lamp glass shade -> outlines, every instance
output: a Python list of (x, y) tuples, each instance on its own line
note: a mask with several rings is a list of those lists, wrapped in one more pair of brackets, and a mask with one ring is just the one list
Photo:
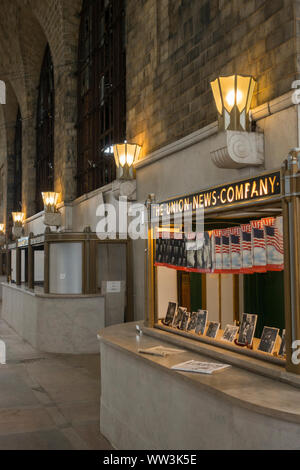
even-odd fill
[(53, 192), (42, 192), (42, 196), (45, 209), (45, 210), (49, 210), (53, 212), (55, 211), (56, 207), (58, 201), (59, 193)]
[(12, 212), (12, 216), (14, 224), (19, 224), (20, 226), (23, 222), (25, 217), (25, 214), (22, 212)]
[(256, 84), (256, 80), (255, 82), (254, 78), (251, 78), (249, 89), (247, 100), (246, 107), (246, 113), (249, 113), (251, 103), (253, 96), (254, 91)]
[(242, 130), (246, 130), (249, 125), (249, 111), (256, 83), (253, 77), (240, 75), (233, 75), (231, 76), (222, 76), (211, 82), (211, 86), (215, 102), (219, 115), (219, 121), (220, 129)]
[(236, 92), (237, 98), (236, 103), (239, 110), (241, 113), (246, 107), (246, 106), (248, 99), (249, 92), (249, 88), (251, 81), (251, 77), (237, 76), (237, 81)]
[(221, 88), (221, 92), (223, 100), (223, 104), (226, 110), (230, 113), (236, 103), (235, 82), (235, 76), (232, 76), (228, 77), (220, 77), (219, 79)]
[(1, 223), (0, 226), (0, 232), (2, 235), (5, 231), (5, 224)]
[(221, 92), (220, 85), (218, 77), (215, 81), (211, 82), (211, 86), (215, 102), (218, 112), (221, 116), (223, 113), (223, 106)]
[(130, 144), (125, 141), (124, 143), (116, 144), (113, 147), (114, 155), (117, 168), (121, 167), (123, 168), (126, 164), (128, 167), (132, 167), (134, 163), (138, 160), (140, 154), (141, 148), (139, 145), (135, 144)]

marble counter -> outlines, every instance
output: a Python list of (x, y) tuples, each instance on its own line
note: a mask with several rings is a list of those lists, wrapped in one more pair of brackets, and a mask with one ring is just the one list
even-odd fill
[[(99, 333), (101, 348), (101, 378), (102, 386), (101, 409), (101, 431), (119, 449), (133, 448), (156, 449), (193, 449), (197, 448), (224, 449), (274, 449), (279, 448), (300, 449), (300, 390), (292, 385), (234, 366), (213, 375), (194, 374), (174, 371), (170, 368), (177, 363), (192, 359), (216, 362), (211, 356), (190, 351), (166, 357), (147, 356), (138, 353), (138, 349), (161, 345), (171, 346), (166, 337), (155, 338), (144, 334), (140, 337), (136, 335), (136, 322), (107, 328)], [(276, 369), (277, 365), (267, 365)]]
[(100, 350), (97, 338), (97, 331), (105, 326), (105, 298), (100, 296), (56, 295), (46, 295), (40, 292), (30, 291), (12, 284), (2, 283), (2, 318), (25, 340), (35, 348), (43, 352), (69, 354), (81, 354), (96, 353)]

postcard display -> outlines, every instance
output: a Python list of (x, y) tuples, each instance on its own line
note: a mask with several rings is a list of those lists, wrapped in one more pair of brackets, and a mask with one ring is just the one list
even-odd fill
[[(283, 226), (283, 217), (279, 216), (266, 218), (235, 227), (214, 230), (202, 233), (169, 233), (160, 232), (156, 240), (155, 266), (162, 266), (186, 272), (240, 274), (263, 273), (270, 271), (282, 271), (284, 267)], [(281, 358), (285, 358), (285, 329), (282, 333), (276, 328), (265, 326), (260, 340), (254, 337), (257, 319), (257, 315), (243, 313), (240, 326), (233, 324), (228, 324), (224, 330), (220, 330), (220, 323), (209, 320), (209, 312), (202, 310), (195, 312), (188, 312), (184, 306), (177, 305), (175, 301), (169, 303), (165, 318), (160, 322), (163, 326), (179, 332), (184, 332), (193, 336), (202, 337), (209, 341), (216, 341), (239, 348), (248, 348), (254, 350), (258, 353), (275, 355)]]

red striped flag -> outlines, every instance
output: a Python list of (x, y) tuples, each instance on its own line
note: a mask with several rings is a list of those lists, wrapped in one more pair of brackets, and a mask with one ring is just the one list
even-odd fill
[(231, 271), (231, 263), (230, 242), (230, 233), (229, 229), (223, 229), (222, 232), (222, 266), (223, 272), (227, 272)]
[(267, 264), (267, 269), (273, 271), (278, 271), (284, 269), (284, 256), (283, 233), (283, 217), (278, 217), (276, 218), (270, 218), (264, 226), (265, 230), (266, 242)]
[(241, 253), (241, 228), (239, 227), (234, 227), (229, 229), (230, 235), (230, 245), (231, 259), (231, 263), (232, 271), (237, 272), (239, 272), (242, 266)]
[(267, 267), (266, 248), (266, 242), (264, 226), (261, 220), (257, 220), (255, 221), (251, 221), (252, 235), (252, 247), (253, 269), (254, 272), (266, 272), (267, 270), (266, 265)]
[(252, 229), (250, 224), (242, 224), (241, 227), (241, 262), (242, 266), (241, 269), (241, 273), (251, 273), (253, 272), (252, 265), (253, 267), (252, 256), (252, 236), (251, 238)]
[(222, 255), (222, 230), (214, 230), (212, 231), (212, 235), (213, 265), (213, 271), (219, 273), (221, 273), (223, 268)]

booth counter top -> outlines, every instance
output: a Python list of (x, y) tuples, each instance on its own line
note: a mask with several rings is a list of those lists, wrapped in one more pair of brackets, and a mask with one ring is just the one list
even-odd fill
[[(291, 377), (295, 382), (295, 386), (262, 375), (245, 369), (234, 365), (215, 374), (210, 375), (202, 374), (178, 372), (170, 368), (175, 365), (192, 359), (207, 362), (220, 362), (220, 359), (212, 358), (211, 354), (206, 355), (187, 350), (183, 353), (161, 357), (139, 354), (138, 349), (144, 349), (160, 345), (170, 347), (183, 349), (191, 340), (182, 337), (180, 342), (170, 344), (168, 333), (162, 332), (164, 334), (157, 337), (149, 336), (149, 330), (157, 331), (144, 327), (144, 322), (135, 322), (109, 327), (100, 331), (98, 337), (101, 343), (112, 348), (137, 360), (151, 371), (151, 368), (168, 375), (179, 382), (184, 382), (198, 390), (230, 402), (234, 406), (242, 407), (257, 413), (277, 419), (300, 424), (300, 392), (299, 388), (300, 383), (297, 376)], [(268, 369), (272, 368), (274, 374), (280, 375), (282, 368), (273, 364), (267, 364)], [(136, 333), (136, 327), (137, 323), (144, 332), (140, 337)], [(105, 381), (105, 376), (101, 379)], [(156, 387), (160, 387), (159, 382)], [(225, 359), (221, 362), (226, 363)]]

